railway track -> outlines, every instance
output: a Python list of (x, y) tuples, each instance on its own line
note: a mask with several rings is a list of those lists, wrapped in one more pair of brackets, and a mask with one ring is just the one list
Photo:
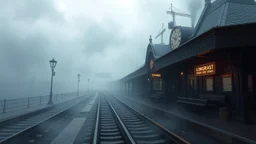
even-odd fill
[[(77, 103), (72, 105), (68, 108), (64, 109), (60, 112), (55, 112), (58, 110), (49, 110), (46, 112), (36, 115), (29, 116), (21, 118), (14, 123), (10, 123), (0, 127), (0, 135), (2, 132), (7, 133), (1, 142), (10, 144), (23, 143), (35, 143), (40, 144), (49, 143), (53, 144), (61, 142), (65, 142), (66, 137), (63, 131), (69, 131), (73, 128), (67, 125), (75, 125), (74, 120), (84, 119), (85, 121), (82, 122), (79, 129), (76, 134), (72, 136), (74, 139), (71, 143), (78, 144), (127, 144), (125, 143), (134, 144), (161, 144), (166, 143), (173, 144), (187, 144), (189, 143), (166, 130), (162, 127), (136, 111), (112, 97), (110, 97), (100, 94), (92, 101), (95, 101), (90, 110), (85, 113), (83, 111), (90, 103), (85, 103), (81, 100)], [(61, 140), (57, 138), (62, 137)], [(84, 109), (80, 110), (84, 107)]]
[[(86, 96), (88, 97), (81, 97), (62, 103), (55, 106), (52, 106), (48, 108), (41, 110), (25, 115), (17, 117), (13, 119), (7, 120), (3, 122), (0, 123), (0, 142), (1, 144), (8, 143), (21, 143), (21, 141), (26, 141), (23, 137), (30, 134), (31, 136), (31, 132), (33, 132), (37, 129), (42, 128), (42, 125), (47, 124), (45, 123), (49, 124), (48, 121), (52, 120), (57, 117), (62, 117), (64, 120), (66, 116), (65, 113), (66, 112), (74, 107), (80, 103), (83, 103), (86, 99), (90, 97), (91, 96)], [(40, 137), (40, 134), (36, 136), (36, 137)]]
[(111, 97), (101, 95), (99, 98), (97, 114), (95, 121), (94, 137), (91, 143), (96, 144), (100, 143), (103, 144), (118, 144), (127, 143), (136, 144), (134, 143), (143, 144), (163, 144), (167, 143), (172, 144), (170, 143), (179, 144), (187, 144), (189, 143), (168, 131), (156, 123), (152, 121), (143, 115), (129, 107), (117, 100)]

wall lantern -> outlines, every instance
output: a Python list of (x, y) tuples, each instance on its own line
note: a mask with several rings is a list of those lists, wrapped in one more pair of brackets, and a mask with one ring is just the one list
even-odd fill
[(152, 76), (150, 77), (159, 78), (161, 77), (161, 74), (154, 73), (150, 75)]
[(182, 76), (185, 74), (182, 72), (179, 74)]

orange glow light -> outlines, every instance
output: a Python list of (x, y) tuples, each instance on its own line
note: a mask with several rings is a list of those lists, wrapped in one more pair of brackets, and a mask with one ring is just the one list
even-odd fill
[(161, 74), (152, 74), (152, 77), (161, 77)]

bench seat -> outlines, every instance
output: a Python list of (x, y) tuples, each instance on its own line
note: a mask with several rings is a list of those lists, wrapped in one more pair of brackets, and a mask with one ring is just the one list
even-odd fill
[(153, 98), (160, 99), (164, 97), (164, 94), (162, 93), (154, 93), (156, 94), (152, 94), (148, 97)]
[(206, 103), (198, 103), (186, 101), (182, 100), (178, 100), (177, 102), (187, 104), (195, 105), (202, 106), (206, 106), (208, 104)]
[(226, 95), (222, 94), (202, 94), (198, 95), (203, 99), (207, 99), (208, 100), (210, 105), (220, 106), (224, 106), (226, 103)]
[(178, 97), (178, 98), (177, 102), (180, 103), (192, 105), (203, 107), (207, 106), (208, 104), (208, 100), (204, 99), (198, 99), (192, 98), (182, 97)]

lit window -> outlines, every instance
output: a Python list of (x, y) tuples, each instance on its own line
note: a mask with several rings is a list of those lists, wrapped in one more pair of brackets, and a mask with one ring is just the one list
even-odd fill
[(222, 79), (223, 83), (223, 91), (227, 92), (231, 92), (232, 90), (232, 79), (231, 75), (226, 75), (222, 77), (223, 81)]
[(206, 91), (213, 91), (213, 78), (211, 77), (207, 77), (206, 80)]

